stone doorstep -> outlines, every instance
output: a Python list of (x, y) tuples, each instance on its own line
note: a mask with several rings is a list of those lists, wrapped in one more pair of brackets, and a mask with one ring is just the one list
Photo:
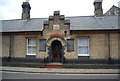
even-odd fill
[(46, 68), (62, 68), (62, 66), (60, 65), (45, 65)]
[(44, 67), (49, 68), (63, 68), (63, 64), (61, 63), (49, 63), (44, 65), (46, 66)]

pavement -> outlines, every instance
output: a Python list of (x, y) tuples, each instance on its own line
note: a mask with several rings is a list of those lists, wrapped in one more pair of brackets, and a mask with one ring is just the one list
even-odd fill
[(24, 67), (9, 67), (3, 66), (1, 70), (0, 68), (1, 71), (8, 71), (12, 72), (10, 71), (15, 72), (20, 72), (35, 73), (54, 73), (69, 74), (119, 74), (119, 69), (78, 69), (64, 68), (38, 68)]

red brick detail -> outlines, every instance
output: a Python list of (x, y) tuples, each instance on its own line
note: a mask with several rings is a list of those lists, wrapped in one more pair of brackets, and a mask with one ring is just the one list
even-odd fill
[(46, 64), (45, 67), (48, 68), (62, 68), (63, 65), (61, 64)]
[(62, 35), (58, 34), (53, 34), (49, 36), (52, 37), (57, 36), (60, 37), (64, 37)]

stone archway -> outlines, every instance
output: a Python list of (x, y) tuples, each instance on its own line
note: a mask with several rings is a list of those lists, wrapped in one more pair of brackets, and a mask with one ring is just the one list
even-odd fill
[[(48, 55), (47, 60), (48, 63), (53, 62), (58, 62), (63, 63), (65, 61), (65, 57), (64, 56), (65, 52), (66, 42), (64, 38), (60, 37), (57, 37), (56, 36), (49, 38), (47, 41), (47, 51)], [(55, 49), (59, 50), (59, 54), (56, 50), (56, 52), (54, 52)]]
[(54, 40), (51, 44), (51, 48), (52, 58), (52, 62), (60, 62), (62, 58), (62, 54), (63, 50), (62, 49), (62, 45), (60, 41), (56, 40)]

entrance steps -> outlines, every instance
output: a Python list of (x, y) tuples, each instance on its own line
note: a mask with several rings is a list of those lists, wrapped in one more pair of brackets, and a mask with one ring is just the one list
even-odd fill
[(49, 68), (62, 68), (63, 64), (61, 63), (48, 63), (44, 65), (46, 66), (44, 67)]

